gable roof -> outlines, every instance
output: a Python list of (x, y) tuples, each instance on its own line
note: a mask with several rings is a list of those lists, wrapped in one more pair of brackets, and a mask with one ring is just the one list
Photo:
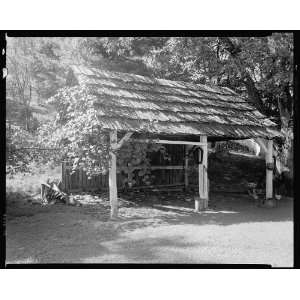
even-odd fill
[(243, 98), (228, 88), (161, 79), (147, 77), (131, 74), (114, 72), (81, 66), (71, 66), (80, 86), (86, 86), (91, 94), (96, 97), (95, 103), (98, 113), (100, 125), (105, 129), (134, 132), (158, 134), (179, 135), (206, 135), (210, 137), (236, 138), (271, 137), (279, 134), (275, 129), (276, 124), (268, 119)]

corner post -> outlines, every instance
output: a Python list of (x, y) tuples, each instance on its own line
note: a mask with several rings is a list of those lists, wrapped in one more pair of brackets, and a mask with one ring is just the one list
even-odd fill
[(116, 162), (116, 154), (113, 152), (116, 150), (117, 140), (117, 131), (111, 131), (110, 134), (110, 146), (111, 150), (110, 152), (109, 173), (109, 195), (111, 210), (111, 217), (112, 219), (117, 217), (118, 213), (118, 208), (117, 187), (117, 183)]
[[(208, 206), (208, 189), (209, 191), (208, 184), (207, 172), (208, 158), (208, 151), (207, 140), (207, 136), (200, 136), (200, 142), (204, 144), (202, 147), (203, 153), (202, 163), (200, 164), (199, 165), (199, 199), (198, 196), (195, 200), (195, 211), (200, 211), (207, 208)], [(199, 149), (199, 153), (200, 155), (200, 151)]]
[(273, 197), (273, 169), (267, 166), (272, 166), (273, 162), (273, 140), (267, 140), (267, 144), (266, 161), (266, 199), (272, 199)]
[(188, 148), (186, 144), (185, 146), (185, 150), (184, 154), (185, 152), (184, 161), (185, 165), (184, 166), (184, 177), (185, 189), (187, 189), (189, 183), (188, 182)]

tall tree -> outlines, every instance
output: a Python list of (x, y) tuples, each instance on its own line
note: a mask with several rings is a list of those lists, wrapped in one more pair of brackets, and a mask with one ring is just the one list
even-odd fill
[(277, 33), (270, 36), (260, 37), (129, 37), (97, 38), (87, 39), (81, 44), (85, 51), (85, 61), (102, 68), (107, 68), (124, 72), (134, 72), (138, 74), (153, 76), (176, 80), (183, 80), (192, 81), (196, 83), (213, 84), (229, 87), (244, 96), (263, 113), (274, 120), (282, 131), (285, 137), (283, 141), (277, 141), (285, 160), (291, 147), (293, 110), (293, 35), (288, 33)]

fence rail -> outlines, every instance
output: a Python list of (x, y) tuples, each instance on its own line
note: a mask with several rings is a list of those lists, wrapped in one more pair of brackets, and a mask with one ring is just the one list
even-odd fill
[[(101, 174), (94, 176), (89, 177), (83, 169), (84, 168), (80, 168), (73, 172), (72, 171), (72, 163), (63, 161), (62, 164), (62, 186), (64, 191), (69, 192), (89, 191), (102, 190), (108, 190), (108, 174)], [(152, 166), (150, 168), (153, 178), (151, 185), (155, 186), (166, 185), (184, 185), (184, 174), (185, 170), (184, 166), (180, 165)], [(196, 166), (189, 166), (189, 183), (197, 183), (197, 178), (198, 174)], [(142, 180), (135, 172), (138, 172), (138, 167), (134, 172), (133, 176), (136, 182), (133, 186), (134, 189), (138, 188), (142, 188), (146, 187), (145, 183)], [(123, 181), (127, 175), (120, 171), (117, 175), (117, 185), (119, 189), (125, 188)]]

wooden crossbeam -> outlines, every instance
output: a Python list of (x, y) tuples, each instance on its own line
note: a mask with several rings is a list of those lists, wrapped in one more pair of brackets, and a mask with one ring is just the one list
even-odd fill
[(128, 140), (129, 140), (133, 133), (131, 132), (126, 133), (123, 137), (122, 137), (120, 141), (116, 143), (115, 148), (115, 150), (120, 149), (124, 143)]
[(193, 145), (204, 146), (207, 144), (203, 142), (184, 141), (173, 141), (169, 140), (153, 139), (132, 139), (132, 141), (137, 142), (146, 143), (150, 143), (167, 144), (171, 144), (188, 145)]

